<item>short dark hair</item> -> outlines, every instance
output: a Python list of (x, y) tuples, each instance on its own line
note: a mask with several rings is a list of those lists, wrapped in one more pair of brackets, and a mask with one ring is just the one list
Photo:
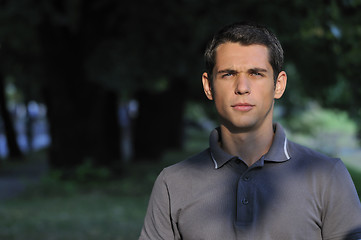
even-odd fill
[(213, 69), (215, 65), (215, 58), (216, 48), (220, 45), (227, 42), (238, 43), (242, 45), (247, 46), (255, 44), (263, 45), (268, 48), (269, 56), (269, 62), (273, 69), (275, 82), (279, 73), (282, 71), (284, 58), (282, 46), (276, 36), (270, 30), (263, 26), (252, 23), (246, 22), (238, 22), (224, 27), (216, 34), (214, 36), (208, 44), (204, 55), (205, 59), (205, 67), (211, 81), (213, 77), (212, 75)]

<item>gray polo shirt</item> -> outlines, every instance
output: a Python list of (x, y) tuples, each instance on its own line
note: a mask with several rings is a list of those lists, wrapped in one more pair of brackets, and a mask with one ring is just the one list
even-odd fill
[(210, 148), (186, 160), (164, 169), (158, 177), (154, 185), (140, 239), (162, 240), (181, 239), (229, 240), (236, 239), (275, 239), (279, 240), (302, 239), (308, 240), (329, 239), (361, 239), (361, 205), (351, 178), (341, 160), (328, 157), (287, 140), (284, 131), (280, 125), (276, 123), (274, 141), (268, 153), (249, 167), (239, 158), (228, 154), (219, 147), (219, 134), (217, 129), (210, 134)]

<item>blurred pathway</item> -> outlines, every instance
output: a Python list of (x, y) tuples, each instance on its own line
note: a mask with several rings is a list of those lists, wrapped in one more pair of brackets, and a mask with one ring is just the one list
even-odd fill
[(0, 167), (0, 201), (9, 199), (17, 196), (25, 190), (28, 185), (36, 183), (42, 178), (48, 170), (48, 166), (46, 161), (40, 160), (35, 161), (37, 162), (31, 161), (25, 161), (25, 162), (17, 164), (13, 166), (7, 166), (2, 169)]

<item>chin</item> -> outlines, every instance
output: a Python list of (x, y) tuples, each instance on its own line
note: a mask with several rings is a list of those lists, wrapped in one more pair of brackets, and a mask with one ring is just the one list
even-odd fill
[(249, 123), (251, 122), (245, 123), (247, 122), (243, 122), (241, 123), (237, 123), (223, 124), (230, 132), (235, 133), (240, 133), (249, 132), (255, 129), (257, 125), (254, 123)]
[(234, 133), (242, 133), (249, 132), (255, 129), (256, 128), (252, 125), (242, 125), (240, 126), (235, 126), (233, 130)]

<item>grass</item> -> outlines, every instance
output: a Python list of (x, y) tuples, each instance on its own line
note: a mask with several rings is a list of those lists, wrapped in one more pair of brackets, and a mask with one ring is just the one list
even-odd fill
[[(124, 173), (122, 178), (92, 182), (60, 181), (57, 177), (58, 172), (52, 172), (41, 180), (39, 184), (30, 186), (26, 192), (15, 198), (0, 202), (0, 240), (7, 240), (85, 240), (127, 240), (138, 239), (143, 222), (149, 197), (154, 181), (159, 173), (164, 167), (181, 160), (197, 152), (206, 146), (208, 133), (204, 134), (194, 132), (190, 134), (197, 136), (185, 146), (186, 151), (168, 151), (158, 163), (150, 162), (135, 163), (124, 166)], [(28, 159), (27, 164), (33, 161), (39, 164), (39, 159), (45, 160), (44, 152), (40, 152)], [(11, 169), (21, 167), (21, 163), (11, 164), (3, 167), (7, 171), (11, 171)]]
[(5, 216), (1, 221), (0, 234), (0, 239), (25, 239), (29, 240), (36, 239), (119, 239), (136, 239), (142, 223), (141, 219), (147, 199), (144, 197), (138, 198), (123, 196), (125, 197), (110, 196), (101, 192), (97, 193), (80, 194), (63, 197), (61, 196), (29, 198), (27, 200), (20, 200), (8, 202), (1, 207), (0, 211), (0, 215)]
[[(114, 179), (105, 181), (81, 183), (72, 181), (60, 181), (51, 175), (47, 176), (37, 185), (32, 186), (23, 194), (16, 198), (1, 202), (0, 207), (0, 239), (9, 240), (86, 240), (127, 240), (138, 239), (139, 234), (142, 226), (150, 192), (155, 179), (163, 167), (169, 165), (197, 152), (207, 146), (207, 139), (208, 133), (204, 135), (193, 131), (192, 136), (197, 136), (185, 147), (187, 151), (179, 152), (175, 151), (167, 152), (159, 163), (147, 162), (130, 164), (124, 167), (124, 175), (122, 179)], [(360, 194), (361, 192), (361, 167), (354, 164), (354, 158), (359, 156), (349, 156), (345, 160)], [(348, 166), (347, 161), (353, 164)]]
[(141, 163), (139, 168), (134, 165), (127, 166), (124, 178), (100, 182), (82, 183), (71, 181), (60, 181), (47, 176), (37, 185), (29, 187), (27, 191), (19, 197), (2, 202), (0, 206), (0, 239), (11, 240), (32, 240), (47, 239), (51, 240), (70, 239), (95, 239), (110, 239), (125, 240), (137, 239), (142, 225), (150, 191), (155, 178), (162, 167), (161, 163), (156, 165), (148, 163)]

